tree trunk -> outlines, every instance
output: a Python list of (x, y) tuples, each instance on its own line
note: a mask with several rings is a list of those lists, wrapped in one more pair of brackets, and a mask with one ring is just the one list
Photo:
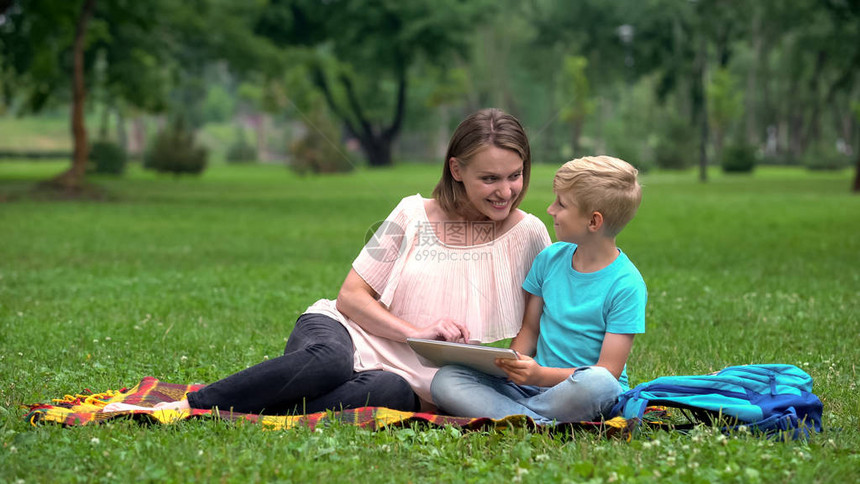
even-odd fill
[(700, 128), (699, 153), (699, 180), (702, 182), (707, 182), (707, 154), (706, 150), (709, 131), (707, 109), (707, 105), (705, 97), (705, 92), (707, 52), (707, 41), (703, 33), (698, 34), (699, 40), (699, 44), (694, 64), (692, 80), (692, 119)]
[(855, 127), (852, 134), (854, 134), (852, 141), (854, 152), (856, 158), (855, 169), (855, 174), (854, 181), (852, 189), (853, 192), (860, 194), (860, 136), (854, 133), (860, 134), (860, 123), (854, 123)]
[(855, 193), (860, 193), (860, 149), (858, 149), (855, 155), (856, 156), (855, 179), (854, 177), (853, 190), (851, 190)]
[(132, 121), (132, 131), (131, 142), (129, 148), (129, 153), (142, 157), (146, 148), (146, 126), (142, 116), (138, 114)]
[(124, 151), (128, 152), (128, 141), (127, 132), (125, 124), (125, 119), (121, 109), (116, 109), (116, 119), (117, 139), (117, 143)]
[(84, 70), (84, 60), (85, 36), (88, 23), (94, 11), (96, 0), (84, 0), (76, 25), (73, 52), (74, 63), (73, 80), (73, 99), (71, 113), (71, 128), (73, 136), (73, 157), (71, 167), (65, 172), (52, 179), (49, 184), (66, 191), (77, 191), (82, 187), (88, 158), (88, 146), (84, 116), (85, 93)]
[[(341, 120), (349, 133), (359, 141), (360, 145), (368, 160), (368, 164), (373, 167), (392, 166), (392, 146), (394, 139), (398, 136), (405, 113), (406, 94), (407, 84), (405, 67), (398, 68), (398, 89), (394, 117), (391, 123), (387, 128), (375, 129), (364, 113), (353, 87), (351, 80), (345, 75), (341, 75), (339, 79), (347, 95), (348, 106), (351, 116), (347, 115), (334, 99), (328, 85), (324, 72), (318, 66), (312, 74), (314, 83), (322, 92), (329, 107)], [(357, 120), (357, 124), (351, 120)]]
[(578, 157), (580, 150), (580, 140), (584, 122), (583, 119), (577, 119), (572, 123), (571, 138), (571, 144), (574, 158)]
[(759, 67), (762, 63), (763, 55), (763, 34), (761, 33), (762, 13), (762, 8), (756, 8), (752, 17), (751, 30), (751, 41), (752, 47), (753, 61), (747, 72), (747, 88), (745, 93), (746, 117), (745, 121), (746, 141), (753, 146), (760, 145), (761, 135), (758, 125), (757, 111), (759, 107), (757, 103), (758, 89), (758, 75)]
[(373, 167), (383, 167), (392, 165), (391, 148), (391, 142), (383, 142), (382, 140), (372, 139), (367, 139), (359, 138), (359, 141), (368, 159), (368, 164)]

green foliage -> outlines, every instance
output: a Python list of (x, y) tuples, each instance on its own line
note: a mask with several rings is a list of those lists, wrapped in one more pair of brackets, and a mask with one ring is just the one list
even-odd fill
[(801, 164), (810, 170), (819, 170), (823, 171), (832, 170), (841, 170), (851, 165), (851, 158), (837, 151), (832, 145), (823, 142), (819, 142), (808, 148), (801, 158)]
[(572, 123), (580, 122), (594, 112), (595, 106), (590, 96), (590, 84), (586, 74), (588, 60), (581, 56), (565, 56), (562, 68), (562, 100), (563, 105), (560, 116), (565, 121)]
[(708, 115), (711, 129), (717, 137), (721, 140), (731, 126), (743, 113), (743, 93), (738, 87), (738, 82), (734, 75), (726, 68), (719, 68), (713, 74), (707, 86)]
[(237, 126), (234, 141), (228, 148), (226, 155), (226, 160), (231, 163), (237, 163), (256, 162), (258, 158), (257, 150), (254, 145), (248, 142), (245, 131), (241, 126)]
[(235, 110), (235, 101), (231, 94), (223, 87), (219, 85), (213, 85), (207, 90), (205, 99), (203, 102), (203, 115), (206, 122), (220, 122), (229, 121), (232, 117)]
[(749, 173), (754, 170), (756, 163), (756, 150), (753, 146), (743, 143), (739, 143), (728, 146), (724, 149), (722, 155), (721, 166), (724, 172), (730, 173)]
[(334, 173), (351, 171), (355, 166), (347, 155), (347, 151), (340, 141), (340, 133), (336, 126), (331, 120), (322, 105), (318, 104), (316, 108), (308, 114), (308, 125), (307, 132), (290, 147), (292, 158), (290, 168), (298, 174), (315, 173)]
[(157, 133), (144, 155), (144, 168), (164, 173), (183, 174), (200, 174), (205, 170), (207, 162), (207, 149), (197, 145), (194, 139), (194, 133), (185, 124), (182, 118), (178, 119), (166, 128)]
[(104, 174), (120, 175), (125, 172), (126, 165), (128, 156), (126, 151), (116, 143), (104, 140), (100, 140), (91, 144), (90, 148), (89, 159), (93, 166), (95, 173)]
[(695, 131), (688, 123), (678, 117), (670, 117), (660, 128), (660, 136), (655, 149), (655, 157), (656, 165), (660, 168), (674, 170), (684, 169), (692, 165), (697, 156)]

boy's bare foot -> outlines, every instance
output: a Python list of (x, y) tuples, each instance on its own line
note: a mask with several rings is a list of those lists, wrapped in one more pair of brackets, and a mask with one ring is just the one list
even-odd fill
[(159, 410), (189, 410), (190, 406), (187, 399), (182, 399), (182, 400), (170, 402), (162, 402), (155, 405), (152, 409)]

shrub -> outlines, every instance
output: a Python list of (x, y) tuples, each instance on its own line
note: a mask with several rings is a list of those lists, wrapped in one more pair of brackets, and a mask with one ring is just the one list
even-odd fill
[(236, 133), (236, 137), (233, 143), (228, 148), (226, 156), (226, 160), (231, 163), (238, 163), (255, 162), (258, 158), (258, 154), (256, 149), (252, 144), (247, 141), (244, 130), (237, 128)]
[(748, 144), (742, 143), (727, 146), (723, 151), (721, 159), (721, 165), (724, 172), (729, 173), (749, 173), (753, 171), (756, 164), (756, 152), (754, 147)]
[(90, 146), (89, 159), (93, 167), (94, 173), (117, 175), (124, 173), (128, 157), (125, 149), (115, 143), (107, 141), (97, 141)]
[(672, 119), (665, 124), (655, 149), (655, 160), (658, 167), (665, 169), (672, 169), (677, 170), (684, 169), (691, 165), (691, 160), (695, 159), (697, 155), (696, 144), (696, 137), (693, 129), (685, 122), (678, 119)]
[(325, 113), (323, 109), (314, 109), (310, 114), (311, 123), (304, 136), (290, 146), (290, 150), (293, 160), (290, 166), (292, 170), (300, 174), (310, 173), (328, 173), (347, 172), (353, 170), (353, 165), (347, 154), (347, 150), (339, 140), (340, 136), (336, 126)]
[(801, 158), (802, 164), (810, 170), (840, 170), (850, 165), (850, 157), (823, 143), (816, 143), (808, 148)]
[(169, 127), (159, 132), (144, 155), (144, 168), (167, 173), (181, 174), (185, 173), (194, 174), (201, 174), (206, 167), (208, 154), (206, 149), (195, 144), (193, 132), (187, 128), (184, 122), (180, 119)]

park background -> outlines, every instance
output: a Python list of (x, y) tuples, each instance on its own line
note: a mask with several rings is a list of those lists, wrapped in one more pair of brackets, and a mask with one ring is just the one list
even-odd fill
[[(855, 363), (860, 355), (860, 199), (856, 195), (860, 162), (860, 3), (853, 1), (579, 1), (253, 1), (0, 0), (0, 458), (1, 481), (225, 480), (244, 481), (311, 479), (421, 481), (482, 480), (840, 482), (860, 471), (860, 410)], [(146, 374), (176, 383), (209, 382), (280, 352), (296, 317), (317, 298), (333, 296), (369, 231), (406, 194), (431, 193), (449, 135), (466, 114), (492, 105), (518, 116), (531, 138), (535, 168), (523, 208), (547, 221), (553, 171), (575, 156), (607, 152), (639, 167), (646, 190), (642, 210), (618, 240), (643, 273), (649, 288), (648, 331), (636, 344), (630, 363), (632, 384), (669, 374), (699, 374), (738, 363), (794, 363), (812, 374), (825, 406), (825, 431), (807, 441), (783, 442), (701, 428), (688, 435), (648, 431), (627, 442), (589, 434), (557, 435), (515, 428), (463, 434), (456, 429), (405, 428), (373, 432), (337, 425), (319, 432), (275, 432), (213, 420), (150, 428), (128, 421), (90, 428), (30, 427), (20, 406), (80, 391), (132, 386)]]

